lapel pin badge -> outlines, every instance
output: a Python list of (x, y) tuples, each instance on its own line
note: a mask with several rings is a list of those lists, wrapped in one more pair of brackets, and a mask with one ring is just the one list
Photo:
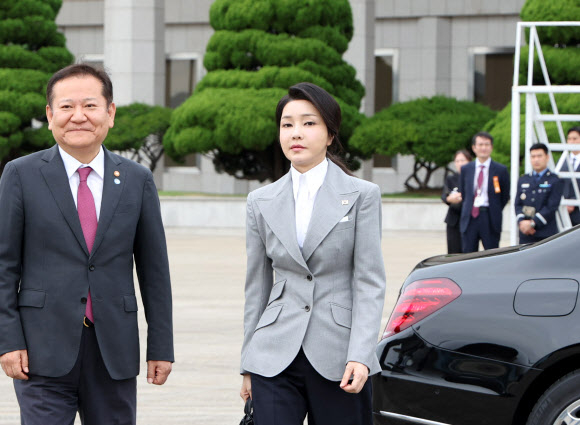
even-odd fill
[(348, 205), (349, 201), (347, 200), (342, 200), (342, 205)]
[(120, 172), (116, 170), (117, 171), (113, 171), (115, 172), (113, 173), (115, 177), (119, 177), (120, 176)]
[(115, 178), (114, 181), (114, 183), (118, 185), (119, 184), (122, 182), (117, 178)]

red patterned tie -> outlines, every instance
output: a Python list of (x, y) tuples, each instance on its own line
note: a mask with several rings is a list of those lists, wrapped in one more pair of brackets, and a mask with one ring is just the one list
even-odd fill
[[(87, 179), (92, 170), (93, 169), (89, 167), (77, 169), (80, 177), (80, 180), (77, 197), (77, 209), (81, 225), (89, 253), (91, 252), (94, 242), (98, 224), (94, 199), (92, 194), (87, 184)], [(85, 316), (92, 322), (94, 322), (91, 295), (89, 290), (86, 307)]]
[[(484, 178), (484, 165), (480, 165), (480, 170), (477, 181), (476, 196), (481, 194)], [(472, 209), (471, 214), (473, 218), (477, 218), (479, 214), (480, 210), (479, 207), (473, 206)]]

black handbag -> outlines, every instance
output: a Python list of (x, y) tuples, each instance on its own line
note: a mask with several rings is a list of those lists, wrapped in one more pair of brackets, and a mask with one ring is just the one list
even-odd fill
[(252, 400), (248, 397), (248, 398), (245, 405), (244, 410), (245, 415), (244, 416), (240, 423), (240, 425), (254, 425)]

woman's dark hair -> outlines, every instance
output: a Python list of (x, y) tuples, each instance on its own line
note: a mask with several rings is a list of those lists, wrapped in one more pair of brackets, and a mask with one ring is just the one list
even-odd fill
[(276, 122), (279, 129), (284, 107), (290, 102), (296, 100), (305, 100), (311, 103), (317, 110), (320, 114), (332, 139), (331, 143), (327, 150), (326, 157), (342, 169), (347, 174), (353, 176), (352, 172), (350, 171), (341, 157), (344, 150), (339, 139), (339, 132), (342, 116), (340, 106), (330, 94), (320, 87), (314, 84), (306, 82), (302, 82), (290, 87), (287, 94), (279, 101), (276, 110)]
[(468, 150), (464, 149), (460, 149), (455, 152), (453, 159), (455, 160), (457, 156), (457, 155), (461, 154), (469, 161), (473, 160), (472, 159), (472, 156)]

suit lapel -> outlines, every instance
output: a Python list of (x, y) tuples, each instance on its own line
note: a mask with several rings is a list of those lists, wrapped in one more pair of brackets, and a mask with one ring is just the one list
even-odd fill
[(260, 198), (256, 200), (257, 205), (261, 213), (271, 230), (284, 246), (293, 259), (307, 270), (309, 269), (303, 257), (297, 242), (295, 220), (295, 207), (291, 175), (288, 172), (279, 182), (281, 187), (279, 191), (271, 197), (265, 198)]
[(475, 191), (474, 178), (476, 165), (475, 161), (471, 161), (465, 168), (465, 177), (464, 179), (466, 186), (464, 189), (465, 194), (464, 195), (465, 198), (469, 197), (473, 200), (475, 196)]
[(489, 167), (488, 180), (488, 198), (491, 199), (491, 194), (495, 194), (495, 190), (493, 182), (493, 178), (495, 171), (495, 165), (493, 161), (493, 159), (490, 163)]
[[(97, 230), (93, 247), (91, 253), (92, 257), (98, 249), (111, 222), (119, 201), (128, 177), (121, 160), (114, 156), (103, 146), (105, 162), (103, 181), (103, 189), (100, 214)], [(118, 171), (119, 177), (115, 176), (115, 171)], [(119, 181), (119, 184), (115, 183), (115, 180)]]
[(307, 261), (316, 249), (336, 224), (345, 216), (355, 203), (360, 193), (356, 189), (349, 180), (347, 175), (342, 172), (335, 164), (329, 161), (327, 174), (323, 183), (318, 192), (313, 209), (310, 222), (303, 246), (302, 253), (303, 257)]
[(58, 147), (56, 144), (54, 147), (46, 151), (42, 158), (47, 164), (41, 167), (40, 170), (46, 183), (54, 198), (60, 210), (80, 245), (85, 252), (87, 256), (89, 255), (84, 236), (72, 194), (68, 177), (61, 157), (58, 151)]

